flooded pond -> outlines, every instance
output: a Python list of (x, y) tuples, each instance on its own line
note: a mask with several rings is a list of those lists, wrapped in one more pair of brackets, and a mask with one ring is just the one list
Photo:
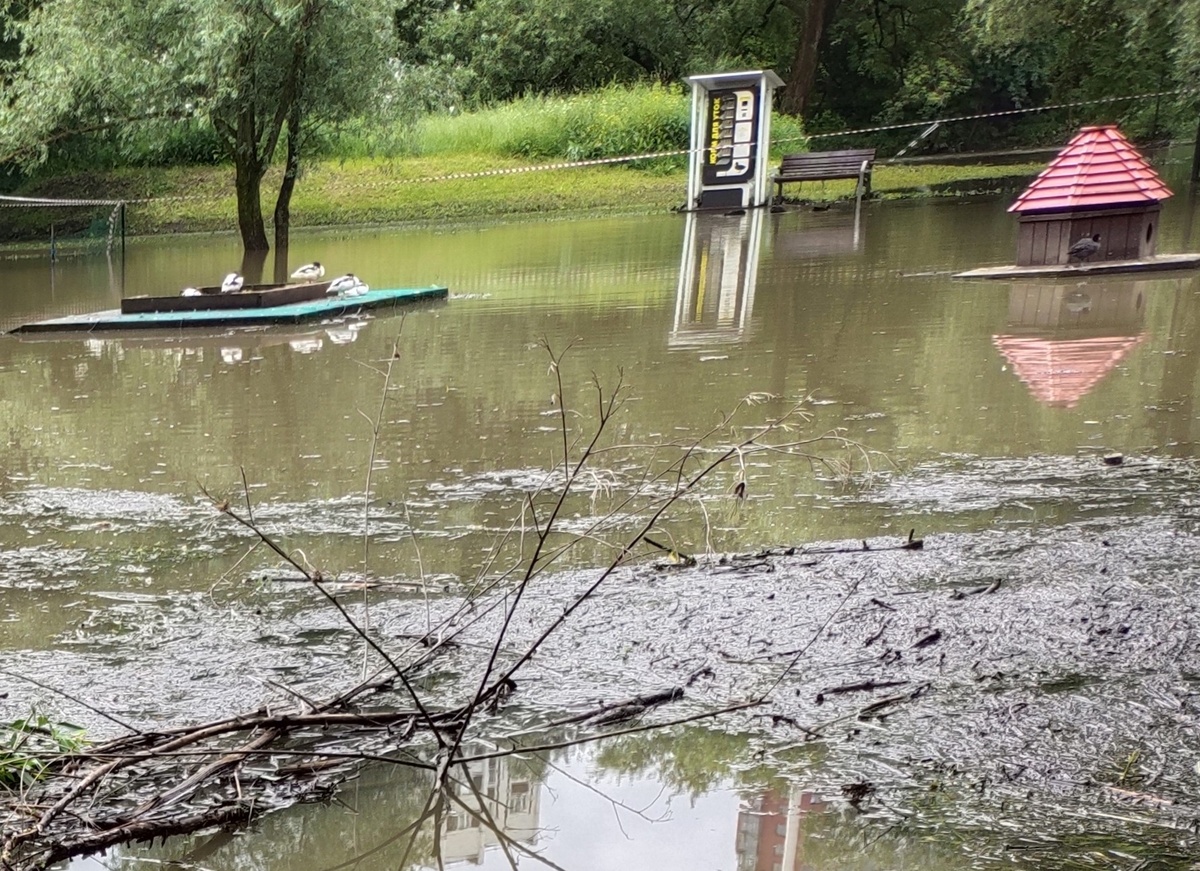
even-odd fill
[[(624, 401), (607, 425), (605, 444), (559, 518), (562, 537), (581, 540), (553, 563), (553, 583), (534, 591), (510, 642), (520, 650), (642, 525), (663, 494), (644, 485), (662, 457), (701, 438), (732, 445), (803, 399), (805, 415), (781, 442), (835, 434), (850, 441), (735, 457), (655, 523), (652, 536), (700, 565), (664, 568), (665, 551), (646, 554), (538, 661), (499, 734), (577, 706), (682, 685), (711, 707), (777, 686), (773, 706), (715, 721), (479, 764), (462, 776), (488, 798), (486, 815), (453, 808), (410, 835), (428, 793), (419, 773), (371, 767), (330, 802), (269, 814), (248, 834), (189, 838), (107, 854), (107, 868), (170, 860), (196, 868), (509, 867), (527, 848), (566, 868), (828, 869), (992, 866), (1184, 867), (1195, 858), (1199, 551), (1196, 381), (1200, 364), (1200, 282), (1195, 272), (1053, 281), (963, 282), (953, 272), (1013, 260), (1016, 228), (1004, 196), (871, 203), (857, 222), (851, 206), (735, 216), (650, 216), (296, 234), (291, 259), (360, 275), (376, 288), (446, 284), (449, 300), (318, 324), (229, 332), (0, 338), (0, 717), (9, 721), (36, 706), (106, 735), (112, 724), (46, 688), (54, 686), (139, 726), (189, 723), (251, 709), (287, 691), (309, 694), (353, 681), (363, 668), (362, 644), (308, 586), (205, 497), (228, 500), (338, 585), (336, 594), (386, 642), (401, 643), (456, 609), (466, 594), (510, 567), (512, 531), (567, 450), (577, 454), (596, 427), (598, 400), (622, 386)], [(215, 282), (241, 264), (233, 237), (133, 239), (124, 256), (6, 258), (0, 327), (115, 306), (120, 297)], [(1171, 166), (1159, 251), (1195, 250), (1196, 204)], [(444, 662), (425, 687), (435, 701), (454, 694), (468, 652)], [(906, 693), (894, 715), (863, 716), (871, 701), (889, 697), (888, 681)], [(484, 624), (463, 644), (484, 646), (495, 627)], [(891, 551), (915, 532), (924, 551)], [(563, 358), (556, 375), (544, 344)]]

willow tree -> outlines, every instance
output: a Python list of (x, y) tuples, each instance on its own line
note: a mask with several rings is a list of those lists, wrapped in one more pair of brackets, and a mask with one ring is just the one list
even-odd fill
[(369, 111), (389, 76), (388, 55), (394, 29), (388, 0), (55, 0), (32, 10), (27, 20), (9, 24), (20, 36), (20, 55), (3, 70), (4, 95), (0, 99), (0, 162), (7, 156), (29, 163), (44, 159), (55, 142), (75, 134), (105, 129), (147, 138), (185, 120), (204, 119), (216, 130), (234, 167), (239, 229), (247, 252), (268, 249), (262, 202), (264, 176), (282, 145), (286, 144), (285, 170), (275, 201), (276, 244), (286, 248), (291, 197), (304, 149), (304, 136), (314, 125)]
[(1105, 97), (1117, 94), (1177, 88), (1190, 92), (1186, 102), (1196, 105), (1196, 85), (1200, 70), (1200, 0), (966, 0), (965, 21), (980, 49), (1018, 53), (1032, 73), (1046, 79), (1053, 99)]

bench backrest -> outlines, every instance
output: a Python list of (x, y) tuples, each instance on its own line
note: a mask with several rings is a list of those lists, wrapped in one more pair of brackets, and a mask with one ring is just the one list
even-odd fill
[(849, 150), (822, 152), (814, 152), (784, 155), (780, 169), (780, 175), (802, 175), (816, 177), (827, 177), (831, 174), (846, 174), (857, 176), (864, 161), (870, 165), (875, 159), (876, 149), (857, 149)]

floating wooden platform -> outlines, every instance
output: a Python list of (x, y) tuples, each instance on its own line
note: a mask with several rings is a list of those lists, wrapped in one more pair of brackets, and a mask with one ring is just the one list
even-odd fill
[(980, 268), (955, 274), (955, 278), (1003, 279), (1012, 278), (1053, 278), (1096, 275), (1125, 274), (1200, 268), (1200, 253), (1159, 255), (1145, 260), (1126, 260), (1064, 265), (1022, 266), (1012, 265)]
[(121, 310), (123, 314), (176, 311), (220, 310), (266, 308), (324, 298), (330, 282), (322, 281), (313, 283), (271, 284), (247, 285), (242, 290), (231, 293), (222, 293), (219, 286), (198, 288), (200, 295), (188, 296), (175, 295), (158, 297), (144, 296), (127, 297), (121, 300)]
[(85, 332), (197, 327), (231, 327), (294, 323), (316, 319), (336, 317), (364, 310), (423, 300), (442, 299), (448, 295), (448, 288), (440, 285), (421, 288), (384, 289), (368, 291), (365, 295), (353, 297), (331, 297), (263, 308), (125, 313), (116, 309), (81, 315), (74, 315), (26, 324), (9, 332), (15, 334), (62, 332)]

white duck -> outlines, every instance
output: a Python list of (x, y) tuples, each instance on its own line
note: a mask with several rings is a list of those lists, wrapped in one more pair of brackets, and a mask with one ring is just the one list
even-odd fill
[(324, 266), (318, 262), (314, 262), (297, 268), (291, 275), (292, 278), (306, 280), (314, 280), (322, 278), (325, 273)]
[(232, 293), (240, 291), (244, 284), (244, 278), (236, 272), (227, 275), (223, 280), (221, 287), (221, 293)]
[(349, 293), (354, 289), (363, 283), (353, 274), (345, 274), (333, 280), (329, 285), (326, 291), (328, 295), (357, 295)]
[(201, 291), (194, 287), (185, 287), (181, 292), (180, 296), (187, 297), (197, 296), (201, 295)]

